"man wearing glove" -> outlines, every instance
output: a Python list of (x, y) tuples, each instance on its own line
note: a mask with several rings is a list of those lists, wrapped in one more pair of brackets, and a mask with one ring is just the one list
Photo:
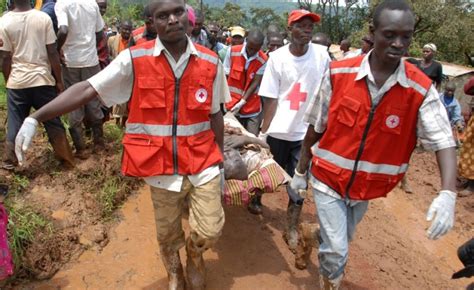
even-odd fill
[(264, 36), (262, 32), (258, 30), (251, 30), (248, 35), (245, 43), (241, 45), (235, 45), (228, 49), (224, 62), (224, 67), (228, 80), (229, 89), (231, 93), (232, 100), (226, 104), (226, 109), (232, 112), (247, 130), (257, 136), (260, 129), (260, 116), (262, 109), (261, 99), (257, 93), (257, 90), (260, 84), (265, 67), (267, 57), (261, 49), (264, 41)]
[[(184, 0), (154, 0), (150, 5), (158, 35), (157, 39), (124, 50), (102, 71), (86, 81), (75, 84), (53, 101), (33, 114), (29, 120), (43, 121), (81, 106), (98, 95), (106, 106), (129, 102), (129, 115), (123, 140), (122, 173), (129, 176), (142, 177), (150, 185), (161, 257), (168, 274), (169, 289), (185, 289), (183, 270), (179, 255), (179, 249), (185, 246), (187, 255), (187, 289), (204, 289), (206, 280), (203, 252), (212, 247), (220, 235), (225, 219), (221, 202), (222, 174), (219, 168), (223, 160), (222, 156), (224, 127), (220, 104), (230, 100), (224, 72), (217, 55), (208, 49), (192, 43), (185, 33), (189, 23)], [(28, 147), (34, 134), (34, 126), (27, 120), (23, 125), (16, 139), (16, 153), (22, 161), (24, 152)], [(181, 221), (185, 197), (189, 199), (189, 218), (190, 234), (186, 240)]]
[(353, 238), (357, 224), (361, 221), (367, 209), (369, 200), (386, 196), (397, 184), (406, 172), (411, 155), (419, 138), (425, 148), (435, 151), (440, 170), (442, 189), (429, 208), (426, 218), (432, 223), (427, 232), (428, 239), (437, 239), (448, 232), (454, 224), (456, 161), (455, 146), (446, 112), (430, 79), (413, 66), (401, 59), (409, 47), (414, 30), (414, 14), (404, 1), (389, 1), (382, 2), (375, 10), (371, 32), (374, 37), (374, 49), (366, 55), (331, 63), (330, 69), (325, 73), (322, 86), (306, 112), (305, 120), (310, 124), (303, 142), (301, 157), (291, 184), (293, 190), (307, 189), (307, 174), (310, 177), (321, 230), (319, 253), (321, 289), (338, 289), (343, 277), (348, 257), (349, 241)]
[[(305, 10), (293, 10), (288, 17), (288, 26), (291, 33), (291, 43), (272, 52), (266, 66), (259, 91), (259, 95), (264, 99), (264, 115), (259, 138), (267, 141), (274, 159), (290, 176), (294, 176), (303, 139), (309, 124), (303, 121), (304, 114), (312, 97), (321, 84), (323, 74), (329, 66), (330, 59), (325, 46), (311, 43), (312, 34), (316, 25), (320, 20), (320, 16)], [(295, 252), (298, 240), (297, 229), (302, 208), (302, 204), (296, 204), (290, 195), (287, 212), (287, 228), (285, 232), (285, 238), (290, 249)]]

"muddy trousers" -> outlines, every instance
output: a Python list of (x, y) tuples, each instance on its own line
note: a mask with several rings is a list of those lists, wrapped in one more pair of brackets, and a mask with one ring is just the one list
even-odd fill
[[(23, 89), (7, 89), (7, 106), (8, 110), (6, 147), (4, 160), (16, 164), (17, 160), (14, 151), (14, 145), (16, 136), (25, 118), (29, 116), (31, 108), (39, 109), (54, 99), (57, 95), (55, 86), (41, 86)], [(50, 142), (54, 150), (56, 156), (59, 160), (63, 160), (73, 166), (74, 161), (66, 135), (64, 127), (59, 117), (43, 122)]]
[(186, 197), (188, 197), (189, 207), (189, 221), (191, 236), (197, 236), (204, 239), (215, 242), (221, 234), (222, 229), (225, 220), (223, 208), (221, 202), (220, 175), (200, 186), (194, 186), (187, 177), (183, 177), (183, 183), (180, 193), (154, 187), (151, 187), (151, 195), (154, 207), (155, 218), (157, 234), (157, 238), (160, 244), (168, 246), (174, 250), (178, 250), (185, 245), (185, 236), (181, 222), (184, 205)]
[(336, 279), (341, 276), (344, 272), (348, 257), (349, 243), (353, 238), (357, 224), (361, 221), (368, 207), (368, 201), (347, 201), (330, 196), (313, 188), (314, 199), (317, 209), (320, 226), (320, 238), (319, 255), (320, 273), (325, 277), (329, 279)]
[[(183, 177), (183, 183), (180, 192), (174, 192), (159, 188), (151, 187), (151, 195), (154, 207), (157, 236), (163, 261), (168, 273), (169, 289), (183, 289), (182, 268), (180, 263), (178, 250), (186, 244), (187, 264), (186, 270), (189, 288), (199, 290), (205, 288), (205, 268), (202, 254), (213, 245), (221, 234), (225, 219), (221, 199), (221, 176), (218, 175), (204, 185), (194, 186), (187, 177)], [(186, 241), (182, 225), (182, 215), (185, 205), (186, 198), (188, 198), (189, 210), (189, 220), (190, 232), (189, 237)]]

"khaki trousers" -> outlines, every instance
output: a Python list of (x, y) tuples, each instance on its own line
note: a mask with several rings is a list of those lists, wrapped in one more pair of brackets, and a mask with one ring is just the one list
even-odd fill
[(184, 205), (186, 197), (188, 197), (189, 205), (189, 223), (192, 236), (196, 235), (208, 241), (209, 246), (212, 246), (221, 234), (225, 219), (221, 201), (220, 174), (213, 179), (205, 184), (197, 187), (193, 186), (187, 177), (184, 177), (183, 183), (180, 193), (154, 187), (151, 187), (151, 197), (153, 202), (157, 234), (157, 238), (161, 246), (169, 247), (172, 250), (178, 250), (185, 245), (185, 236), (181, 222)]

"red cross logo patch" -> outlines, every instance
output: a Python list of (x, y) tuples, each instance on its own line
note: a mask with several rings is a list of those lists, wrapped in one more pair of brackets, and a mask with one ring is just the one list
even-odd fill
[(303, 92), (301, 92), (301, 85), (300, 83), (296, 83), (293, 87), (289, 94), (287, 98), (290, 102), (290, 110), (298, 111), (300, 107), (300, 103), (304, 103), (306, 101), (307, 97), (307, 93)]
[(399, 116), (395, 115), (392, 115), (388, 116), (385, 123), (388, 128), (392, 129), (396, 128), (400, 124), (400, 120)]
[(208, 95), (207, 90), (202, 88), (195, 93), (195, 97), (196, 99), (199, 103), (203, 103), (206, 102)]

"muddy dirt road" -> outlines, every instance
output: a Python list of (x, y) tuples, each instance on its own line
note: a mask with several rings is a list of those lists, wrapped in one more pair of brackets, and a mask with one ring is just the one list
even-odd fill
[[(427, 209), (439, 186), (433, 154), (417, 153), (413, 158), (408, 177), (416, 193), (407, 194), (397, 189), (386, 198), (371, 202), (368, 213), (360, 224), (355, 239), (351, 245), (348, 267), (342, 289), (462, 289), (473, 280), (450, 280), (451, 274), (462, 267), (456, 256), (457, 247), (474, 235), (474, 196), (458, 199), (456, 224), (454, 230), (441, 240), (431, 241), (426, 238), (425, 231), (429, 224), (424, 221)], [(272, 289), (319, 289), (317, 280), (318, 266), (315, 250), (311, 256), (311, 263), (307, 270), (301, 271), (294, 268), (294, 258), (282, 239), (287, 198), (283, 191), (264, 195), (265, 213), (260, 217), (249, 214), (246, 209), (235, 207), (226, 207), (226, 223), (223, 234), (215, 248), (205, 254), (208, 272), (208, 289)], [(158, 245), (156, 241), (152, 207), (148, 191), (145, 187), (136, 195), (130, 197), (121, 210), (121, 220), (109, 233), (110, 242), (100, 251), (93, 248), (84, 252), (77, 261), (72, 261), (50, 280), (21, 285), (19, 289), (166, 289), (166, 273), (159, 259)], [(303, 220), (315, 220), (313, 203), (307, 200)]]

